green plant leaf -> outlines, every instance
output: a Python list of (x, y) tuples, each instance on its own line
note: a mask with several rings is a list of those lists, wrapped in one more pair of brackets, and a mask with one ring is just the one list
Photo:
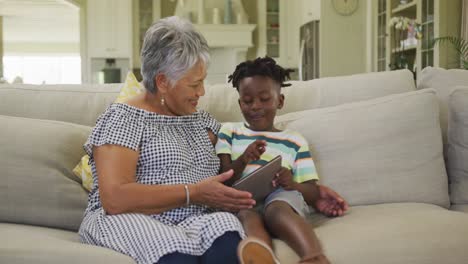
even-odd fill
[(468, 69), (467, 67), (468, 57), (468, 41), (462, 38), (451, 36), (447, 36), (445, 37), (435, 38), (433, 41), (433, 47), (437, 44), (441, 45), (442, 44), (448, 43), (452, 45), (455, 49), (460, 57), (463, 63), (465, 69)]

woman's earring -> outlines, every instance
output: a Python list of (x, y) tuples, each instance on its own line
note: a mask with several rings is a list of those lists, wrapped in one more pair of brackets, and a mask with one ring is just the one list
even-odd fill
[(163, 98), (161, 98), (161, 105), (164, 106), (165, 104), (165, 99)]

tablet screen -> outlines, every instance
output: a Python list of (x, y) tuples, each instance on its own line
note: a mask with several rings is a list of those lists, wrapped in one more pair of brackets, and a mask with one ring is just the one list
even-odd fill
[(276, 189), (272, 184), (274, 178), (276, 173), (281, 169), (281, 156), (277, 156), (266, 164), (260, 167), (248, 175), (242, 178), (235, 182), (232, 186), (234, 188), (252, 193), (254, 199), (258, 202), (263, 202), (266, 196)]

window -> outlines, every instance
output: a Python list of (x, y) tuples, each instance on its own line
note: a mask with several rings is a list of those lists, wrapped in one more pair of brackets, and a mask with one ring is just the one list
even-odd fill
[(4, 77), (10, 84), (17, 76), (22, 77), (23, 83), (32, 84), (77, 84), (81, 83), (81, 59), (79, 54), (61, 55), (29, 55), (6, 55), (3, 57), (4, 73)]

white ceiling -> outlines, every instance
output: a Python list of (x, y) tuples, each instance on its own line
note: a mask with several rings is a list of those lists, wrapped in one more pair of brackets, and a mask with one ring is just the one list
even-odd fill
[(0, 15), (3, 16), (3, 38), (6, 43), (79, 43), (79, 9), (65, 0), (0, 0)]

